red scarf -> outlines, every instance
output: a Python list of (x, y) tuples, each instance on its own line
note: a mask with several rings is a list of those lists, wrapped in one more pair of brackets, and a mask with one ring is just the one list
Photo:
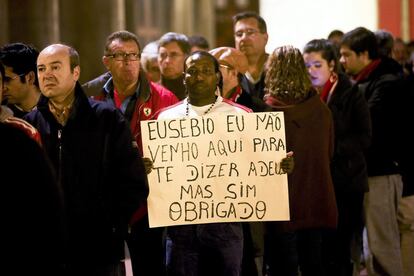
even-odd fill
[(115, 106), (119, 109), (121, 109), (121, 106), (123, 102), (123, 101), (128, 97), (120, 94), (119, 94), (116, 88), (114, 88), (114, 100)]
[(231, 102), (236, 102), (238, 98), (239, 98), (242, 92), (242, 90), (240, 86), (238, 86), (237, 85), (236, 90), (230, 97), (229, 100), (233, 101)]
[(358, 75), (354, 77), (354, 79), (357, 83), (368, 78), (368, 77), (374, 69), (376, 69), (381, 62), (381, 60), (379, 59), (375, 59), (362, 70), (361, 71)]
[(321, 98), (323, 102), (327, 103), (328, 102), (329, 94), (333, 92), (333, 88), (338, 79), (337, 75), (333, 73), (332, 73), (330, 77), (324, 85), (320, 94), (320, 98)]

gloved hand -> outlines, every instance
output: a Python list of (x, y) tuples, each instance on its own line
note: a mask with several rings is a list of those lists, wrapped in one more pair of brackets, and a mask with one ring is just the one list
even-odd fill
[(292, 173), (292, 172), (294, 168), (294, 163), (293, 152), (291, 151), (287, 153), (286, 157), (281, 160), (280, 165), (280, 166), (283, 171), (283, 172), (288, 174)]
[(142, 159), (143, 161), (146, 173), (147, 174), (148, 174), (152, 171), (153, 167), (153, 163), (151, 159), (146, 157), (143, 157)]

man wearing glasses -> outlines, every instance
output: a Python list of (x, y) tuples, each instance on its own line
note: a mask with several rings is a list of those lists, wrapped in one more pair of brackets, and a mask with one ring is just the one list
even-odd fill
[(253, 99), (253, 106), (249, 106), (256, 112), (259, 111), (263, 111), (266, 106), (263, 101), (264, 91), (264, 68), (268, 55), (264, 50), (268, 40), (267, 28), (266, 23), (262, 17), (253, 12), (243, 12), (233, 16), (233, 26), (235, 41), (235, 48), (244, 53), (248, 60), (248, 69), (241, 82), (243, 89), (249, 92)]
[(140, 121), (151, 119), (155, 113), (160, 109), (176, 103), (178, 101), (172, 92), (161, 86), (148, 80), (140, 67), (141, 46), (135, 34), (127, 31), (117, 31), (108, 36), (102, 60), (108, 72), (84, 84), (83, 87), (88, 96), (91, 96), (96, 99), (105, 101), (118, 108), (130, 123), (131, 130), (141, 153), (142, 153), (140, 126)]
[[(265, 76), (265, 64), (269, 55), (264, 51), (268, 40), (267, 28), (266, 23), (262, 17), (253, 12), (242, 12), (233, 16), (233, 26), (235, 42), (235, 48), (242, 52), (247, 58), (248, 63), (247, 70), (240, 78), (240, 85), (243, 91), (246, 91), (250, 96), (248, 107), (255, 112), (260, 112), (266, 110), (266, 105), (263, 100), (265, 84), (264, 82)], [(264, 236), (263, 224), (261, 222), (243, 223), (243, 229), (244, 239), (243, 250), (242, 275), (254, 276), (263, 274)]]
[(39, 53), (34, 47), (21, 43), (12, 43), (4, 46), (0, 49), (0, 60), (3, 64), (5, 68), (5, 75), (3, 81), (4, 85), (3, 92), (3, 99), (5, 104), (12, 110), (15, 117), (21, 118), (33, 109), (35, 109), (40, 96), (40, 93), (36, 71), (36, 61)]
[[(102, 60), (108, 72), (83, 85), (84, 91), (95, 99), (105, 101), (111, 105), (117, 107), (128, 121), (137, 147), (142, 157), (142, 147), (140, 121), (151, 119), (158, 110), (176, 103), (178, 100), (173, 93), (160, 85), (149, 81), (140, 66), (141, 47), (135, 34), (127, 31), (118, 31), (109, 35), (107, 39)], [(127, 241), (130, 252), (133, 272), (138, 275), (163, 275), (163, 261), (164, 255), (162, 239), (163, 228), (148, 228), (147, 208), (144, 204), (135, 212), (130, 221), (130, 234)], [(145, 167), (150, 168), (151, 164)]]

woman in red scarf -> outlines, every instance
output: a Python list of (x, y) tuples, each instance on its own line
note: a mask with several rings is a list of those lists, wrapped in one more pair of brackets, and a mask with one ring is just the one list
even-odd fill
[[(317, 90), (321, 98), (328, 106), (332, 113), (335, 133), (334, 154), (331, 168), (332, 178), (334, 185), (338, 211), (338, 226), (336, 230), (328, 232), (324, 237), (327, 246), (324, 247), (325, 263), (328, 267), (328, 275), (352, 275), (353, 267), (351, 259), (357, 264), (360, 256), (360, 248), (351, 249), (351, 244), (361, 236), (362, 228), (362, 205), (364, 193), (368, 190), (367, 181), (367, 172), (364, 152), (370, 143), (371, 135), (371, 127), (368, 107), (363, 95), (359, 90), (351, 90), (351, 82), (342, 72), (337, 56), (337, 50), (331, 42), (323, 39), (317, 39), (306, 43), (303, 56), (313, 85)], [(355, 256), (351, 256), (351, 252), (356, 252)]]

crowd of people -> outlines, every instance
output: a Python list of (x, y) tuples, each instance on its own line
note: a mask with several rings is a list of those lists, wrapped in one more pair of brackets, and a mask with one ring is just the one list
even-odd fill
[[(31, 263), (18, 269), (48, 275), (74, 275), (125, 276), (125, 248), (129, 251), (133, 275), (178, 276), (205, 275), (242, 276), (325, 276), (383, 275), (414, 276), (414, 204), (413, 163), (410, 158), (413, 143), (409, 112), (414, 90), (414, 51), (409, 55), (409, 45), (384, 30), (374, 32), (360, 26), (345, 33), (335, 29), (326, 39), (314, 38), (302, 50), (286, 44), (267, 54), (265, 48), (269, 37), (265, 20), (255, 12), (243, 12), (233, 16), (234, 47), (222, 45), (212, 50), (205, 37), (169, 32), (143, 47), (135, 34), (122, 29), (109, 35), (103, 48), (102, 63), (108, 71), (81, 85), (79, 54), (71, 45), (52, 44), (39, 51), (31, 45), (16, 42), (0, 46), (0, 147), (7, 166), (2, 166), (2, 180), (7, 180), (5, 199), (13, 201), (13, 216), (4, 215), (6, 225), (11, 225), (3, 239), (11, 263)], [(152, 170), (152, 161), (143, 156), (141, 122), (146, 120), (182, 118), (224, 113), (280, 111), (284, 112), (287, 156), (280, 163), (288, 178), (290, 221), (214, 223), (149, 228), (147, 201), (149, 188), (147, 176)]]

